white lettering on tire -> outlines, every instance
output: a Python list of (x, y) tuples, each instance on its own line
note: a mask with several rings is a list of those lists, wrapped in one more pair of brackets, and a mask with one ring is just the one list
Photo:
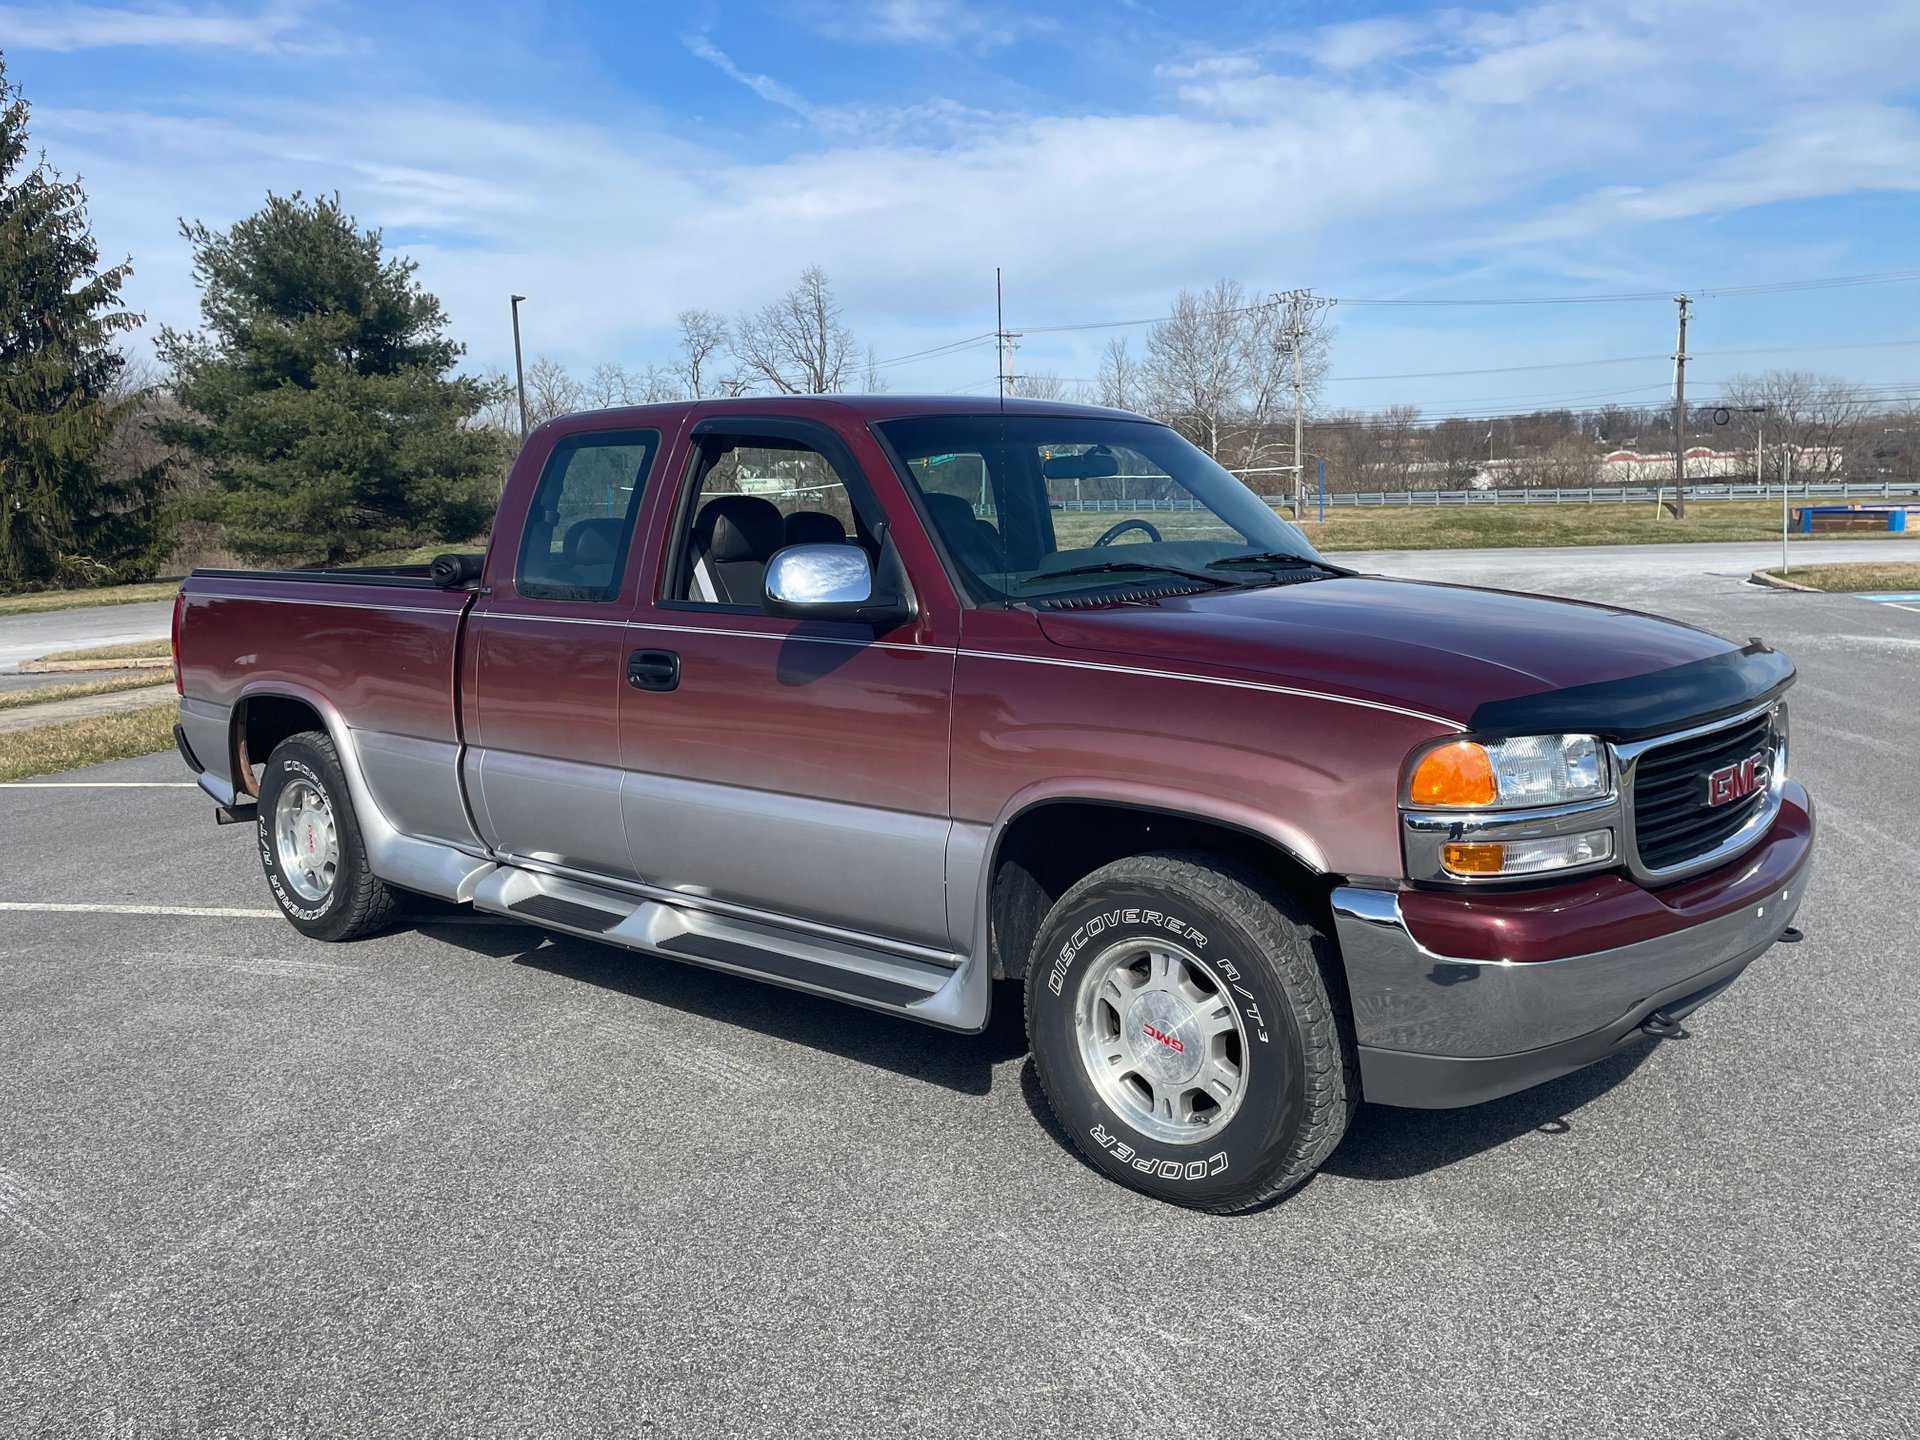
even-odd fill
[(1096, 1124), (1089, 1132), (1091, 1138), (1117, 1160), (1135, 1170), (1162, 1180), (1198, 1181), (1224, 1173), (1230, 1167), (1226, 1151), (1218, 1152), (1204, 1160), (1185, 1162), (1142, 1155), (1133, 1147), (1107, 1131), (1103, 1124)]

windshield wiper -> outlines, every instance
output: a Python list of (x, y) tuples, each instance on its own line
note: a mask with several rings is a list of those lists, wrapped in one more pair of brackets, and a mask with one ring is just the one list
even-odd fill
[(1313, 568), (1335, 576), (1352, 576), (1359, 572), (1318, 559), (1285, 552), (1257, 552), (1229, 557), (1207, 563), (1210, 569), (1242, 565), (1256, 565), (1265, 568)]
[(1241, 583), (1220, 576), (1161, 563), (1149, 562), (1121, 562), (1110, 561), (1035, 573), (1029, 577), (1028, 583), (1052, 579), (1113, 573), (1134, 572), (1173, 575), (1215, 588), (1228, 587)]

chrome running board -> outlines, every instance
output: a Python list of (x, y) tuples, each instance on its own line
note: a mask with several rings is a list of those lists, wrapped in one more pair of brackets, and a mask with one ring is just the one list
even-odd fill
[(473, 886), (471, 901), (475, 908), (623, 947), (741, 975), (956, 1030), (976, 1031), (984, 1026), (990, 987), (980, 966), (957, 954), (921, 959), (848, 940), (670, 903), (503, 864)]

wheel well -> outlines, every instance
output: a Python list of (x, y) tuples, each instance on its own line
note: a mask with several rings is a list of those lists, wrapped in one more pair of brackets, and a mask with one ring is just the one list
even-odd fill
[(259, 695), (243, 699), (237, 708), (233, 730), (233, 771), (237, 789), (258, 796), (259, 787), (255, 769), (265, 761), (279, 743), (292, 735), (311, 730), (325, 731), (327, 727), (319, 712), (305, 701), (285, 696)]
[(1263, 836), (1222, 823), (1181, 814), (1101, 802), (1055, 801), (1042, 803), (1016, 816), (1001, 838), (993, 864), (989, 905), (993, 973), (997, 978), (1022, 979), (1031, 948), (1048, 911), (1072, 885), (1106, 864), (1132, 855), (1165, 850), (1199, 851), (1227, 858), (1271, 879), (1324, 913), (1335, 879), (1311, 870), (1288, 851)]

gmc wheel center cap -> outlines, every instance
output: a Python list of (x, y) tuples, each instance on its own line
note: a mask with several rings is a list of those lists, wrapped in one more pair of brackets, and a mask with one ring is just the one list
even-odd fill
[(1189, 1080), (1199, 1071), (1204, 1055), (1192, 1006), (1181, 997), (1163, 990), (1148, 990), (1130, 1005), (1125, 1025), (1126, 1041), (1132, 1058), (1139, 1070), (1157, 1085), (1177, 1085)]

